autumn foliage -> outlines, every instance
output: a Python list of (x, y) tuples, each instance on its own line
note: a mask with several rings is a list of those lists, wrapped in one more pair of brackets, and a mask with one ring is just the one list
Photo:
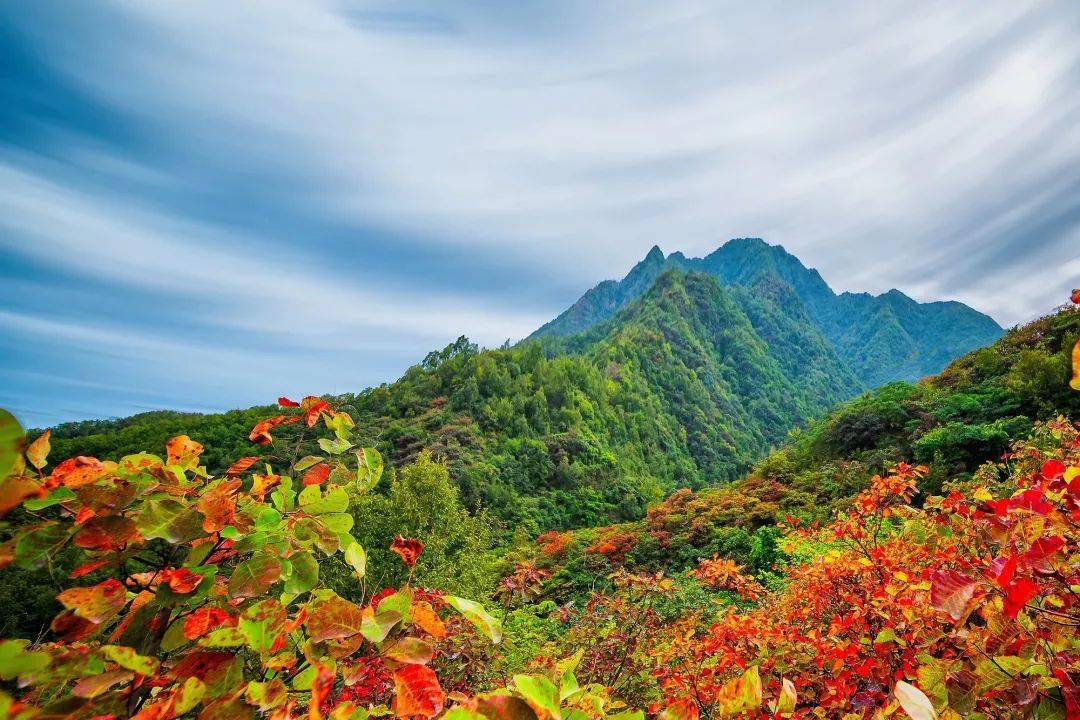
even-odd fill
[[(226, 463), (220, 475), (206, 472), (203, 445), (184, 434), (169, 439), (160, 455), (143, 452), (114, 459), (50, 458), (51, 432), (27, 439), (10, 415), (0, 410), (0, 508), (7, 540), (0, 545), (0, 567), (54, 572), (60, 557), (78, 559), (54, 577), (60, 610), (42, 637), (0, 640), (0, 718), (287, 719), (445, 718), (449, 720), (621, 720), (776, 719), (818, 720), (1080, 718), (1080, 547), (1080, 427), (1064, 417), (1040, 424), (1002, 458), (928, 496), (919, 490), (928, 468), (903, 462), (876, 476), (828, 523), (782, 522), (780, 482), (753, 476), (738, 486), (700, 492), (676, 491), (636, 523), (526, 537), (487, 598), (468, 599), (420, 586), (417, 560), (433, 557), (435, 541), (398, 536), (385, 548), (404, 581), (382, 588), (354, 531), (356, 498), (375, 491), (385, 467), (375, 448), (358, 446), (353, 418), (313, 395), (296, 402), (285, 397), (247, 435), (260, 448)], [(511, 668), (502, 662), (503, 620), (516, 612), (557, 638)], [(730, 540), (761, 547), (775, 540), (768, 573), (712, 549)], [(355, 593), (345, 598), (324, 582), (326, 567), (346, 568)], [(1080, 347), (1072, 349), (1073, 386), (1080, 390)], [(643, 567), (680, 554), (685, 564)], [(305, 437), (319, 454), (300, 455)]]

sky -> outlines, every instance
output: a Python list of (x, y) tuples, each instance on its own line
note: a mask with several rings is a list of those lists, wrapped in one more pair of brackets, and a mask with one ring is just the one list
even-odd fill
[(0, 5), (0, 402), (30, 427), (165, 408), (210, 411), (270, 402), (278, 396), (354, 391), (386, 381), (462, 333), (488, 347), (524, 337), (602, 279), (620, 277), (653, 246), (703, 256), (730, 237), (755, 236), (782, 245), (840, 290), (882, 292), (895, 287), (920, 300), (958, 299), (1010, 325), (1052, 310), (1080, 280), (1080, 2), (969, 2), (454, 2), (78, 2), (37, 0)]

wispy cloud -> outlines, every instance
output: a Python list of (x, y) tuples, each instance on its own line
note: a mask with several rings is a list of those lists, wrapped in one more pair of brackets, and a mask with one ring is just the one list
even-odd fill
[[(653, 244), (700, 255), (731, 236), (757, 235), (787, 247), (839, 289), (881, 291), (896, 286), (921, 299), (961, 299), (1009, 324), (1051, 308), (1075, 284), (1080, 251), (1080, 7), (1068, 2), (729, 4), (704, 3), (380, 3), (343, 1), (312, 3), (40, 3), (0, 12), (0, 200), (0, 303), (22, 323), (3, 344), (4, 393), (28, 407), (31, 398), (62, 392), (41, 378), (26, 384), (8, 374), (30, 367), (77, 382), (128, 385), (137, 394), (162, 377), (144, 368), (133, 374), (100, 343), (69, 358), (70, 334), (33, 332), (30, 319), (185, 345), (167, 352), (190, 355), (196, 345), (267, 361), (255, 378), (230, 383), (223, 396), (197, 396), (210, 370), (182, 362), (170, 367), (196, 404), (244, 404), (308, 379), (306, 390), (351, 389), (390, 378), (423, 353), (463, 332), (488, 344), (523, 336), (601, 278), (618, 276)], [(129, 407), (101, 388), (66, 384), (63, 415), (123, 412)], [(309, 374), (302, 361), (324, 352), (342, 367)], [(161, 403), (181, 405), (181, 393), (161, 391)]]

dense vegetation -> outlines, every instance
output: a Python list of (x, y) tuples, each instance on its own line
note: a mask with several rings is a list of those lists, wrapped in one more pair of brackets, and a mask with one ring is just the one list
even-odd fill
[[(759, 574), (771, 572), (778, 561), (776, 524), (791, 516), (805, 523), (828, 520), (866, 486), (868, 478), (904, 461), (926, 465), (918, 486), (925, 494), (939, 493), (947, 480), (960, 481), (971, 477), (984, 462), (998, 460), (1015, 441), (1028, 437), (1037, 422), (1061, 416), (1080, 417), (1080, 394), (1069, 388), (1072, 349), (1080, 342), (1080, 307), (1072, 306), (1013, 330), (993, 344), (960, 357), (939, 374), (915, 384), (896, 382), (848, 401), (804, 429), (793, 431), (786, 444), (757, 463), (747, 476), (720, 488), (681, 490), (651, 508), (642, 520), (542, 536), (537, 545), (520, 547), (520, 558), (540, 562), (549, 574), (543, 592), (563, 601), (595, 586), (595, 576), (614, 567), (639, 572), (685, 570), (700, 558), (720, 554)], [(555, 558), (543, 549), (554, 541), (562, 548)]]
[[(26, 440), (10, 414), (0, 417), (0, 508), (12, 537), (0, 546), (0, 566), (58, 569), (60, 610), (41, 634), (0, 641), (0, 716), (15, 718), (244, 718), (365, 720), (381, 715), (459, 720), (643, 720), (646, 711), (669, 720), (708, 718), (912, 718), (1073, 718), (1080, 712), (1080, 657), (1076, 646), (1080, 497), (1080, 428), (1064, 419), (1036, 424), (1029, 440), (1013, 444), (1005, 462), (945, 482), (944, 494), (913, 503), (928, 468), (904, 463), (874, 477), (831, 523), (802, 529), (793, 517), (778, 530), (783, 562), (755, 579), (728, 557), (703, 558), (685, 572), (632, 573), (618, 567), (631, 547), (622, 538), (600, 537), (590, 552), (610, 566), (592, 571), (606, 582), (577, 605), (542, 599), (550, 559), (561, 563), (569, 542), (558, 532), (541, 537), (541, 562), (522, 561), (500, 582), (501, 619), (473, 600), (419, 584), (420, 560), (429, 549), (418, 538), (395, 535), (377, 557), (357, 537), (384, 538), (394, 525), (431, 533), (440, 546), (425, 576), (435, 584), (480, 581), (471, 570), (485, 543), (483, 524), (462, 513), (444, 470), (423, 454), (394, 481), (386, 501), (370, 496), (384, 470), (378, 451), (360, 445), (352, 417), (311, 396), (255, 424), (248, 436), (265, 451), (236, 459), (216, 478), (200, 464), (204, 448), (183, 434), (167, 441), (164, 456), (141, 453), (110, 462), (83, 456), (52, 463), (50, 433)], [(705, 531), (719, 517), (673, 516), (672, 508), (688, 509), (685, 493), (656, 526)], [(279, 430), (294, 425), (319, 436), (319, 455), (302, 456), (299, 443), (282, 442)], [(1080, 391), (1079, 341), (1072, 350), (1074, 387)], [(382, 579), (370, 582), (375, 563), (384, 565)], [(419, 494), (433, 497), (429, 508), (414, 503)]]
[(711, 275), (726, 287), (757, 288), (763, 284), (782, 285), (792, 291), (791, 302), (805, 308), (807, 316), (848, 369), (867, 389), (896, 380), (914, 381), (923, 376), (939, 372), (952, 358), (991, 342), (1003, 332), (994, 320), (958, 302), (918, 303), (895, 289), (876, 297), (865, 293), (835, 293), (815, 270), (807, 268), (780, 246), (771, 246), (756, 238), (733, 239), (703, 258), (688, 258), (677, 252), (665, 258), (657, 246), (620, 281), (605, 281), (594, 287), (565, 312), (535, 332), (534, 337), (574, 335), (610, 318), (646, 292), (660, 275), (672, 268)]
[[(613, 319), (577, 337), (482, 351), (463, 338), (408, 370), (396, 383), (329, 400), (356, 419), (368, 444), (378, 448), (395, 468), (405, 467), (426, 450), (448, 466), (466, 507), (474, 511), (484, 508), (507, 528), (522, 528), (534, 535), (547, 529), (583, 527), (642, 517), (647, 506), (675, 488), (711, 486), (741, 476), (794, 426), (820, 414), (861, 387), (817, 331), (788, 286), (769, 282), (754, 289), (721, 287), (711, 276), (673, 271), (662, 275), (644, 295)], [(230, 458), (254, 452), (243, 431), (269, 410), (265, 407), (214, 415), (150, 413), (123, 420), (67, 424), (54, 429), (53, 443), (59, 455), (119, 456), (159, 447), (170, 437), (183, 432), (207, 447), (206, 465), (212, 473), (225, 469)], [(283, 439), (300, 440), (297, 428), (285, 428)]]

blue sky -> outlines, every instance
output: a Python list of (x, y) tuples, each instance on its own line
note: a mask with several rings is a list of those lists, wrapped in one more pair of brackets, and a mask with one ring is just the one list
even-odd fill
[(353, 391), (393, 378), (428, 351), (465, 334), (487, 346), (525, 336), (601, 279), (620, 276), (651, 247), (703, 255), (730, 237), (753, 235), (786, 246), (839, 290), (903, 290), (919, 300), (960, 299), (1010, 325), (1061, 303), (1080, 276), (1080, 9), (1076, 2), (636, 3), (84, 2), (40, 1), (0, 5), (0, 402), (31, 426), (159, 408), (214, 410), (257, 404), (285, 394)]

